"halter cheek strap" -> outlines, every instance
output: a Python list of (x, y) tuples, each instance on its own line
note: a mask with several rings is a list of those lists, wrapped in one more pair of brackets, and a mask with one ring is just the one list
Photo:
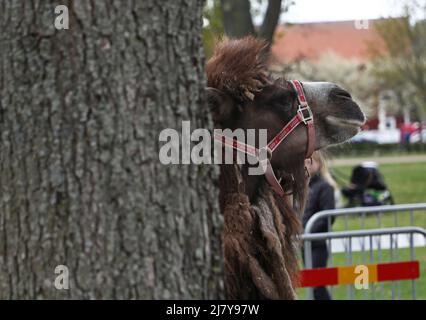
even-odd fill
[(311, 158), (314, 151), (315, 145), (315, 130), (313, 116), (312, 112), (309, 106), (302, 86), (299, 80), (291, 80), (290, 82), (296, 91), (298, 100), (299, 102), (298, 113), (302, 122), (306, 125), (307, 129), (307, 144), (305, 157), (306, 159)]
[(285, 193), (280, 183), (275, 175), (270, 161), (273, 153), (291, 132), (301, 123), (305, 124), (307, 131), (307, 142), (305, 158), (310, 158), (315, 149), (315, 132), (313, 116), (310, 108), (307, 102), (302, 85), (298, 80), (292, 80), (290, 81), (297, 94), (297, 98), (299, 103), (296, 115), (292, 118), (272, 140), (266, 146), (267, 157), (263, 159), (260, 159), (260, 151), (259, 149), (217, 133), (214, 135), (214, 139), (222, 144), (257, 158), (262, 166), (266, 179), (274, 191), (280, 196), (285, 196)]

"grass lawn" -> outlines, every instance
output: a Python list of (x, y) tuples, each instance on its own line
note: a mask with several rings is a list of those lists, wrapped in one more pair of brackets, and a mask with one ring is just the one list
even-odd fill
[[(379, 169), (383, 175), (387, 184), (392, 192), (396, 203), (409, 203), (426, 202), (426, 162), (419, 162), (417, 163), (391, 164), (380, 164)], [(340, 166), (332, 169), (350, 178), (352, 167)]]
[[(413, 203), (426, 203), (426, 162), (420, 162), (418, 163), (392, 164), (382, 164), (379, 168), (382, 173), (389, 188), (394, 198), (396, 204)], [(382, 217), (382, 227), (394, 227), (396, 222), (401, 226), (410, 226), (410, 215), (402, 211), (401, 213), (384, 215)], [(415, 225), (426, 229), (426, 211), (414, 212), (414, 223)], [(354, 218), (348, 218), (348, 223), (349, 229), (359, 229), (363, 228), (360, 219)], [(379, 226), (377, 217), (368, 217), (365, 222), (365, 228), (376, 228)], [(338, 167), (334, 169), (340, 176), (345, 176), (349, 178), (351, 173), (352, 167)], [(342, 217), (334, 223), (333, 230), (337, 231), (345, 229), (346, 220)]]
[[(413, 203), (426, 203), (426, 162), (421, 162), (417, 163), (393, 164), (383, 164), (379, 167), (391, 192), (392, 192), (396, 204)], [(353, 287), (354, 299), (371, 299), (374, 292), (377, 299), (392, 299), (391, 291), (393, 284), (395, 289), (395, 298), (398, 299), (399, 294), (401, 299), (411, 299), (411, 279), (393, 283), (392, 282), (372, 284), (368, 290), (357, 290), (352, 286), (337, 286), (333, 287), (333, 295), (334, 299), (349, 299), (348, 293), (349, 287)], [(351, 230), (377, 228), (380, 226), (377, 216), (368, 216), (363, 223), (359, 217), (337, 218), (333, 226), (333, 230), (336, 231), (348, 229)], [(416, 255), (416, 259), (420, 261), (420, 279), (417, 280), (416, 288), (417, 294), (417, 299), (426, 299), (426, 248), (417, 248), (415, 249)], [(400, 212), (395, 214), (383, 214), (380, 219), (381, 227), (408, 226), (412, 225), (410, 221), (410, 215), (406, 212)], [(419, 211), (414, 213), (413, 217), (414, 225), (426, 229), (426, 211)], [(394, 261), (403, 261), (410, 260), (408, 249), (394, 250)], [(333, 256), (333, 262), (334, 266), (342, 266), (346, 265), (346, 253), (335, 253)], [(368, 258), (357, 252), (355, 252), (352, 258), (352, 264), (366, 264), (371, 263)], [(339, 167), (335, 168), (339, 177), (345, 177), (348, 182), (351, 173), (352, 167)], [(382, 262), (390, 262), (390, 250), (382, 250)], [(300, 299), (304, 299), (306, 290), (298, 289), (298, 294)], [(378, 263), (378, 251), (374, 253), (374, 263)]]

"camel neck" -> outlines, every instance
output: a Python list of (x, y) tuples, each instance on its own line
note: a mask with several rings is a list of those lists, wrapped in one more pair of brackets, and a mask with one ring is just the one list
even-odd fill
[(260, 188), (265, 181), (264, 176), (260, 175), (249, 175), (247, 166), (243, 166), (235, 164), (228, 165), (222, 165), (221, 167), (220, 182), (221, 198), (221, 203), (227, 199), (223, 198), (227, 195), (238, 193), (239, 194), (244, 194), (250, 199), (250, 203), (254, 203), (259, 193)]
[(263, 175), (249, 175), (248, 172), (248, 168), (245, 164), (241, 169), (241, 173), (244, 181), (245, 187), (245, 192), (246, 194), (249, 198), (251, 203), (254, 203), (255, 199), (258, 195), (262, 184), (266, 182)]

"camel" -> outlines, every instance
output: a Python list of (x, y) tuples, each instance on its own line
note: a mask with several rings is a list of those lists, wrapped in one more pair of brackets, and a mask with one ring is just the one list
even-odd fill
[[(281, 189), (285, 190), (285, 194), (280, 194), (264, 175), (248, 175), (249, 164), (234, 163), (221, 165), (219, 183), (220, 189), (219, 196), (220, 208), (224, 218), (224, 225), (222, 233), (222, 245), (224, 260), (225, 286), (227, 297), (231, 299), (296, 299), (295, 288), (298, 283), (298, 258), (299, 246), (297, 237), (301, 230), (299, 221), (304, 205), (308, 179), (304, 165), (305, 157), (309, 157), (308, 144), (313, 143), (312, 150), (319, 150), (333, 144), (342, 143), (357, 134), (365, 121), (364, 114), (348, 92), (335, 84), (326, 82), (299, 82), (313, 116), (311, 123), (314, 129), (314, 139), (309, 140), (307, 131), (302, 124), (298, 126), (276, 147), (269, 161)], [(214, 54), (206, 64), (207, 84), (207, 99), (216, 128), (243, 129), (267, 129), (268, 142), (296, 115), (300, 97), (292, 82), (282, 78), (274, 79), (268, 74), (267, 68), (268, 56), (266, 43), (253, 37), (247, 37), (240, 39), (224, 40), (217, 45)]]

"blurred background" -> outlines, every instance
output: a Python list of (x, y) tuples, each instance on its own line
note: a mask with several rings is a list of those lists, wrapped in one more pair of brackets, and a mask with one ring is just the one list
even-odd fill
[[(330, 171), (341, 189), (355, 184), (363, 173), (369, 172), (362, 183), (369, 184), (373, 179), (382, 186), (378, 188), (365, 185), (362, 196), (355, 198), (343, 197), (340, 207), (347, 208), (393, 204), (426, 203), (426, 1), (362, 0), (320, 0), (208, 0), (204, 12), (204, 45), (207, 58), (211, 55), (215, 43), (224, 37), (241, 37), (250, 34), (268, 41), (271, 54), (270, 69), (277, 77), (282, 76), (291, 79), (334, 82), (347, 89), (362, 106), (368, 118), (363, 130), (348, 143), (328, 149)], [(409, 212), (401, 208), (401, 211), (381, 216), (377, 214), (361, 217), (350, 215), (337, 219), (332, 230), (355, 230), (378, 227), (388, 227), (413, 225), (426, 228), (426, 211)], [(410, 283), (399, 282), (397, 292), (393, 284), (383, 284), (379, 289), (379, 297), (388, 298), (410, 292)], [(426, 270), (426, 251), (424, 242), (420, 241), (415, 247), (423, 275)], [(348, 251), (333, 249), (332, 257), (337, 265), (348, 263)], [(418, 279), (417, 298), (426, 299), (426, 277)], [(344, 298), (347, 288), (335, 287), (334, 298)], [(352, 263), (364, 254), (361, 250), (350, 253)], [(365, 293), (353, 292), (351, 298), (357, 296), (366, 298)], [(393, 256), (392, 243), (384, 255)], [(397, 251), (403, 256), (408, 257), (408, 249)]]

